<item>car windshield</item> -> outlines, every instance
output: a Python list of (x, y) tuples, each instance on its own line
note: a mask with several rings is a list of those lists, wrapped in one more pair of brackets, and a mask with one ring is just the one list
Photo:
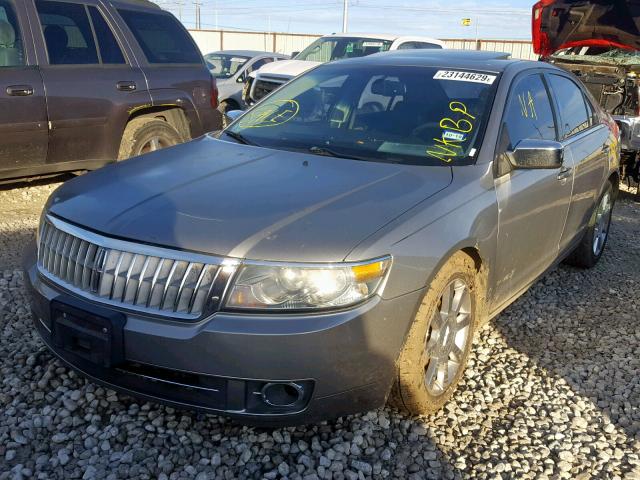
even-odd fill
[(210, 69), (213, 76), (220, 79), (224, 79), (232, 77), (251, 57), (225, 54), (212, 53), (205, 56), (208, 68)]
[(473, 164), (477, 150), (492, 103), (497, 82), (497, 74), (475, 70), (409, 66), (357, 66), (336, 64), (317, 68), (284, 86), (238, 119), (227, 130), (229, 136), (246, 143), (272, 148), (363, 160), (425, 165)]
[(327, 62), (346, 58), (361, 57), (376, 53), (388, 51), (393, 41), (373, 38), (345, 37), (322, 37), (314, 42), (294, 58), (300, 60), (322, 62)]
[(569, 60), (579, 62), (596, 63), (622, 65), (640, 65), (640, 51), (627, 49), (603, 47), (575, 47), (562, 50), (553, 55), (552, 58), (563, 60)]

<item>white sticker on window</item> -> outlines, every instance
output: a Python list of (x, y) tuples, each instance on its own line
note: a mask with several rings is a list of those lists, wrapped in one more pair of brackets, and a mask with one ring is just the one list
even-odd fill
[(364, 41), (362, 44), (363, 47), (381, 47), (383, 46), (383, 42), (375, 41)]
[(443, 139), (452, 140), (454, 141), (461, 142), (465, 140), (466, 136), (464, 133), (456, 132), (448, 130), (444, 130), (442, 137)]
[(493, 84), (497, 76), (493, 75), (475, 72), (444, 70), (438, 70), (433, 78), (440, 80), (449, 80), (471, 82), (476, 83)]

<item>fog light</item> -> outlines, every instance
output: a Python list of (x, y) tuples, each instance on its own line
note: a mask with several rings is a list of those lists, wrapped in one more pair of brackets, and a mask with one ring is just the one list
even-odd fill
[(304, 390), (302, 386), (292, 382), (288, 383), (268, 383), (262, 388), (261, 392), (263, 401), (270, 406), (277, 407), (289, 407), (294, 405), (303, 398)]

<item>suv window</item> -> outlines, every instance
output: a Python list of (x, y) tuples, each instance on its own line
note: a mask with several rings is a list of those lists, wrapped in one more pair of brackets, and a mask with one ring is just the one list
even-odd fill
[(258, 60), (253, 63), (248, 69), (247, 73), (250, 73), (259, 69), (264, 65), (268, 63), (270, 63), (274, 61), (274, 59), (270, 57), (266, 57)]
[(90, 14), (99, 48), (101, 60), (102, 64), (124, 64), (125, 60), (121, 49), (113, 33), (107, 24), (101, 13), (94, 7), (88, 7)]
[(528, 139), (554, 140), (557, 138), (555, 121), (548, 92), (540, 74), (527, 76), (516, 82), (511, 92), (504, 117), (501, 141), (501, 151), (513, 150), (521, 140)]
[(411, 49), (439, 49), (443, 48), (439, 45), (426, 42), (414, 41), (408, 41), (410, 42), (405, 42), (398, 46), (398, 50)]
[(556, 98), (563, 126), (562, 130), (563, 138), (567, 138), (580, 132), (585, 130), (591, 126), (593, 121), (592, 115), (588, 113), (587, 108), (582, 90), (571, 80), (563, 76), (551, 74), (548, 77), (550, 82), (550, 86), (554, 93)]
[(130, 10), (119, 10), (120, 14), (140, 45), (149, 63), (160, 64), (190, 64), (203, 63), (200, 54), (188, 33), (172, 15), (163, 13), (152, 13)]
[(42, 27), (50, 64), (54, 65), (69, 64), (99, 64), (98, 55), (91, 27), (85, 6), (80, 4), (75, 4), (44, 0), (37, 0), (36, 5)]
[(12, 3), (6, 0), (0, 0), (0, 67), (11, 67), (24, 65), (24, 55), (22, 41), (16, 15)]

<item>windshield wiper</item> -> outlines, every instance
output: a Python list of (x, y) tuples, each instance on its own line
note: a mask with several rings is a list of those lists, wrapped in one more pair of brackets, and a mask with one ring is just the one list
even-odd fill
[(340, 158), (359, 160), (363, 160), (370, 161), (370, 158), (362, 157), (351, 155), (347, 155), (327, 148), (325, 147), (313, 146), (309, 148), (309, 152), (316, 155), (326, 156)]
[(227, 130), (224, 130), (224, 134), (225, 134), (230, 137), (242, 144), (247, 145), (255, 146), (257, 145), (253, 142), (247, 139), (246, 137), (239, 133)]

